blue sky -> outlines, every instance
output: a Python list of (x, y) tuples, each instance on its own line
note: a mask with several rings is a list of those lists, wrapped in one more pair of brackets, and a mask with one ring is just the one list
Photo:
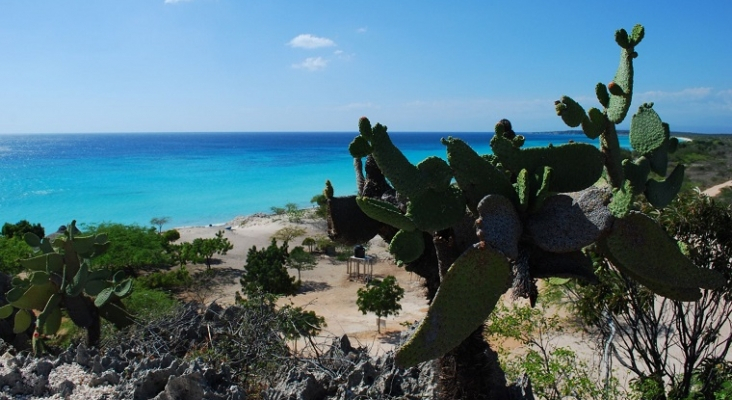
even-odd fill
[(86, 0), (0, 1), (0, 133), (274, 131), (355, 131), (360, 115), (389, 126), (391, 131), (490, 131), (497, 120), (509, 117), (517, 131), (567, 130), (554, 112), (553, 101), (566, 94), (588, 107), (597, 106), (593, 85), (613, 79), (620, 50), (613, 40), (614, 30), (643, 23), (647, 35), (637, 51), (634, 107), (652, 100), (658, 113), (676, 131), (732, 134), (732, 2), (725, 0), (697, 2), (589, 1), (410, 1)]

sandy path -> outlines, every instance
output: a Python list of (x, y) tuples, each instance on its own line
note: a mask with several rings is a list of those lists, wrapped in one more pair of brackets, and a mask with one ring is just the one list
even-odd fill
[[(365, 346), (370, 348), (372, 355), (378, 355), (393, 348), (398, 341), (399, 333), (406, 328), (400, 323), (411, 322), (422, 319), (428, 308), (419, 277), (393, 264), (384, 242), (378, 238), (372, 241), (368, 254), (377, 256), (378, 260), (374, 266), (374, 277), (381, 278), (394, 274), (399, 285), (405, 289), (405, 296), (401, 302), (402, 310), (399, 315), (387, 318), (381, 328), (382, 333), (378, 335), (375, 314), (362, 315), (356, 304), (357, 290), (365, 285), (362, 281), (350, 281), (346, 271), (346, 263), (324, 256), (320, 257), (316, 269), (302, 272), (303, 289), (299, 295), (280, 299), (278, 305), (290, 304), (314, 311), (325, 319), (327, 325), (316, 340), (324, 343), (336, 336), (347, 334), (354, 346)], [(234, 246), (213, 268), (219, 270), (224, 280), (209, 293), (198, 294), (207, 304), (213, 301), (225, 306), (233, 304), (236, 291), (240, 290), (239, 278), (246, 263), (247, 252), (253, 246), (260, 248), (270, 245), (271, 235), (284, 226), (295, 226), (305, 228), (310, 236), (325, 235), (325, 222), (308, 220), (302, 224), (289, 223), (285, 217), (269, 217), (238, 219), (224, 226), (177, 228), (181, 235), (180, 241), (189, 242), (196, 238), (213, 238), (218, 231), (223, 229), (226, 237)], [(296, 238), (289, 247), (300, 245), (305, 236)], [(204, 270), (205, 266), (189, 266), (189, 271)], [(297, 270), (289, 270), (292, 276), (297, 277)]]
[(703, 191), (703, 194), (712, 197), (718, 196), (721, 192), (721, 190), (727, 187), (732, 187), (732, 180), (711, 187)]

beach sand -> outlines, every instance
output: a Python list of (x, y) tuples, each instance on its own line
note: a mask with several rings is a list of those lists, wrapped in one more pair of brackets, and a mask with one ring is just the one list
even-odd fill
[[(402, 331), (406, 329), (401, 323), (410, 323), (422, 319), (428, 308), (420, 278), (396, 266), (383, 241), (377, 237), (372, 241), (367, 254), (378, 257), (374, 267), (374, 277), (381, 278), (394, 274), (399, 285), (405, 289), (405, 295), (401, 302), (402, 309), (399, 315), (386, 318), (381, 328), (382, 334), (377, 333), (376, 316), (370, 313), (365, 315), (359, 312), (356, 302), (358, 289), (366, 285), (362, 280), (350, 280), (346, 270), (346, 262), (339, 262), (327, 256), (318, 256), (318, 263), (315, 269), (301, 272), (303, 287), (300, 293), (292, 297), (280, 298), (278, 305), (292, 304), (314, 312), (325, 319), (327, 325), (315, 340), (322, 343), (330, 343), (333, 337), (348, 336), (353, 346), (364, 346), (369, 348), (372, 355), (376, 356), (394, 348)], [(209, 304), (214, 301), (223, 306), (234, 304), (235, 292), (242, 290), (239, 279), (243, 271), (248, 250), (253, 246), (260, 248), (269, 246), (273, 234), (285, 226), (293, 226), (306, 229), (309, 234), (292, 240), (289, 249), (299, 245), (306, 236), (326, 235), (325, 220), (304, 219), (303, 223), (290, 223), (286, 216), (256, 216), (238, 218), (223, 226), (193, 227), (176, 228), (182, 234), (178, 242), (189, 242), (196, 238), (213, 238), (218, 231), (224, 230), (225, 236), (235, 247), (225, 255), (217, 256), (221, 262), (212, 266), (221, 279), (207, 293), (189, 294), (190, 298)], [(188, 269), (193, 273), (206, 269), (205, 265), (188, 265)], [(291, 276), (297, 277), (297, 270), (290, 269)]]

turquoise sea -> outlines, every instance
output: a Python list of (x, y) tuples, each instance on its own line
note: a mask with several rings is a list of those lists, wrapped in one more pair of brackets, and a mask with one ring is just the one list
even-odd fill
[[(50, 232), (76, 218), (79, 224), (107, 222), (147, 225), (153, 217), (171, 217), (168, 226), (192, 226), (224, 224), (238, 216), (270, 211), (270, 207), (293, 203), (309, 208), (311, 198), (322, 191), (325, 180), (332, 180), (336, 195), (355, 194), (355, 176), (347, 147), (355, 133), (193, 133), (0, 135), (0, 224), (25, 219), (33, 223), (40, 223)], [(429, 156), (446, 157), (440, 137), (457, 136), (469, 143), (481, 154), (490, 152), (489, 142), (492, 135), (487, 133), (402, 133), (390, 133), (393, 140), (414, 164)], [(527, 146), (558, 145), (572, 140), (594, 143), (582, 134), (525, 133)], [(628, 147), (628, 136), (621, 136), (621, 146)]]

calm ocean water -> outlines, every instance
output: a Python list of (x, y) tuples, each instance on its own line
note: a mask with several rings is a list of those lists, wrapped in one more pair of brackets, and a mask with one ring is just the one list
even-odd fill
[[(223, 224), (237, 216), (270, 211), (271, 206), (282, 206), (291, 202), (307, 208), (313, 196), (321, 192), (327, 179), (333, 183), (336, 195), (355, 194), (355, 177), (347, 147), (355, 133), (171, 133), (167, 134), (64, 134), (42, 135), (0, 135), (0, 224), (25, 219), (33, 223), (40, 223), (50, 232), (76, 218), (79, 224), (107, 222), (148, 225), (152, 217), (170, 216), (169, 226)], [(392, 139), (414, 164), (431, 155), (445, 158), (445, 149), (438, 139), (451, 135), (465, 140), (480, 153), (488, 153), (491, 135), (486, 133), (391, 133)], [(594, 143), (581, 134), (543, 134), (527, 134), (526, 146), (541, 146), (550, 143), (561, 144), (571, 140)], [(628, 136), (621, 137), (621, 146), (628, 147)]]

